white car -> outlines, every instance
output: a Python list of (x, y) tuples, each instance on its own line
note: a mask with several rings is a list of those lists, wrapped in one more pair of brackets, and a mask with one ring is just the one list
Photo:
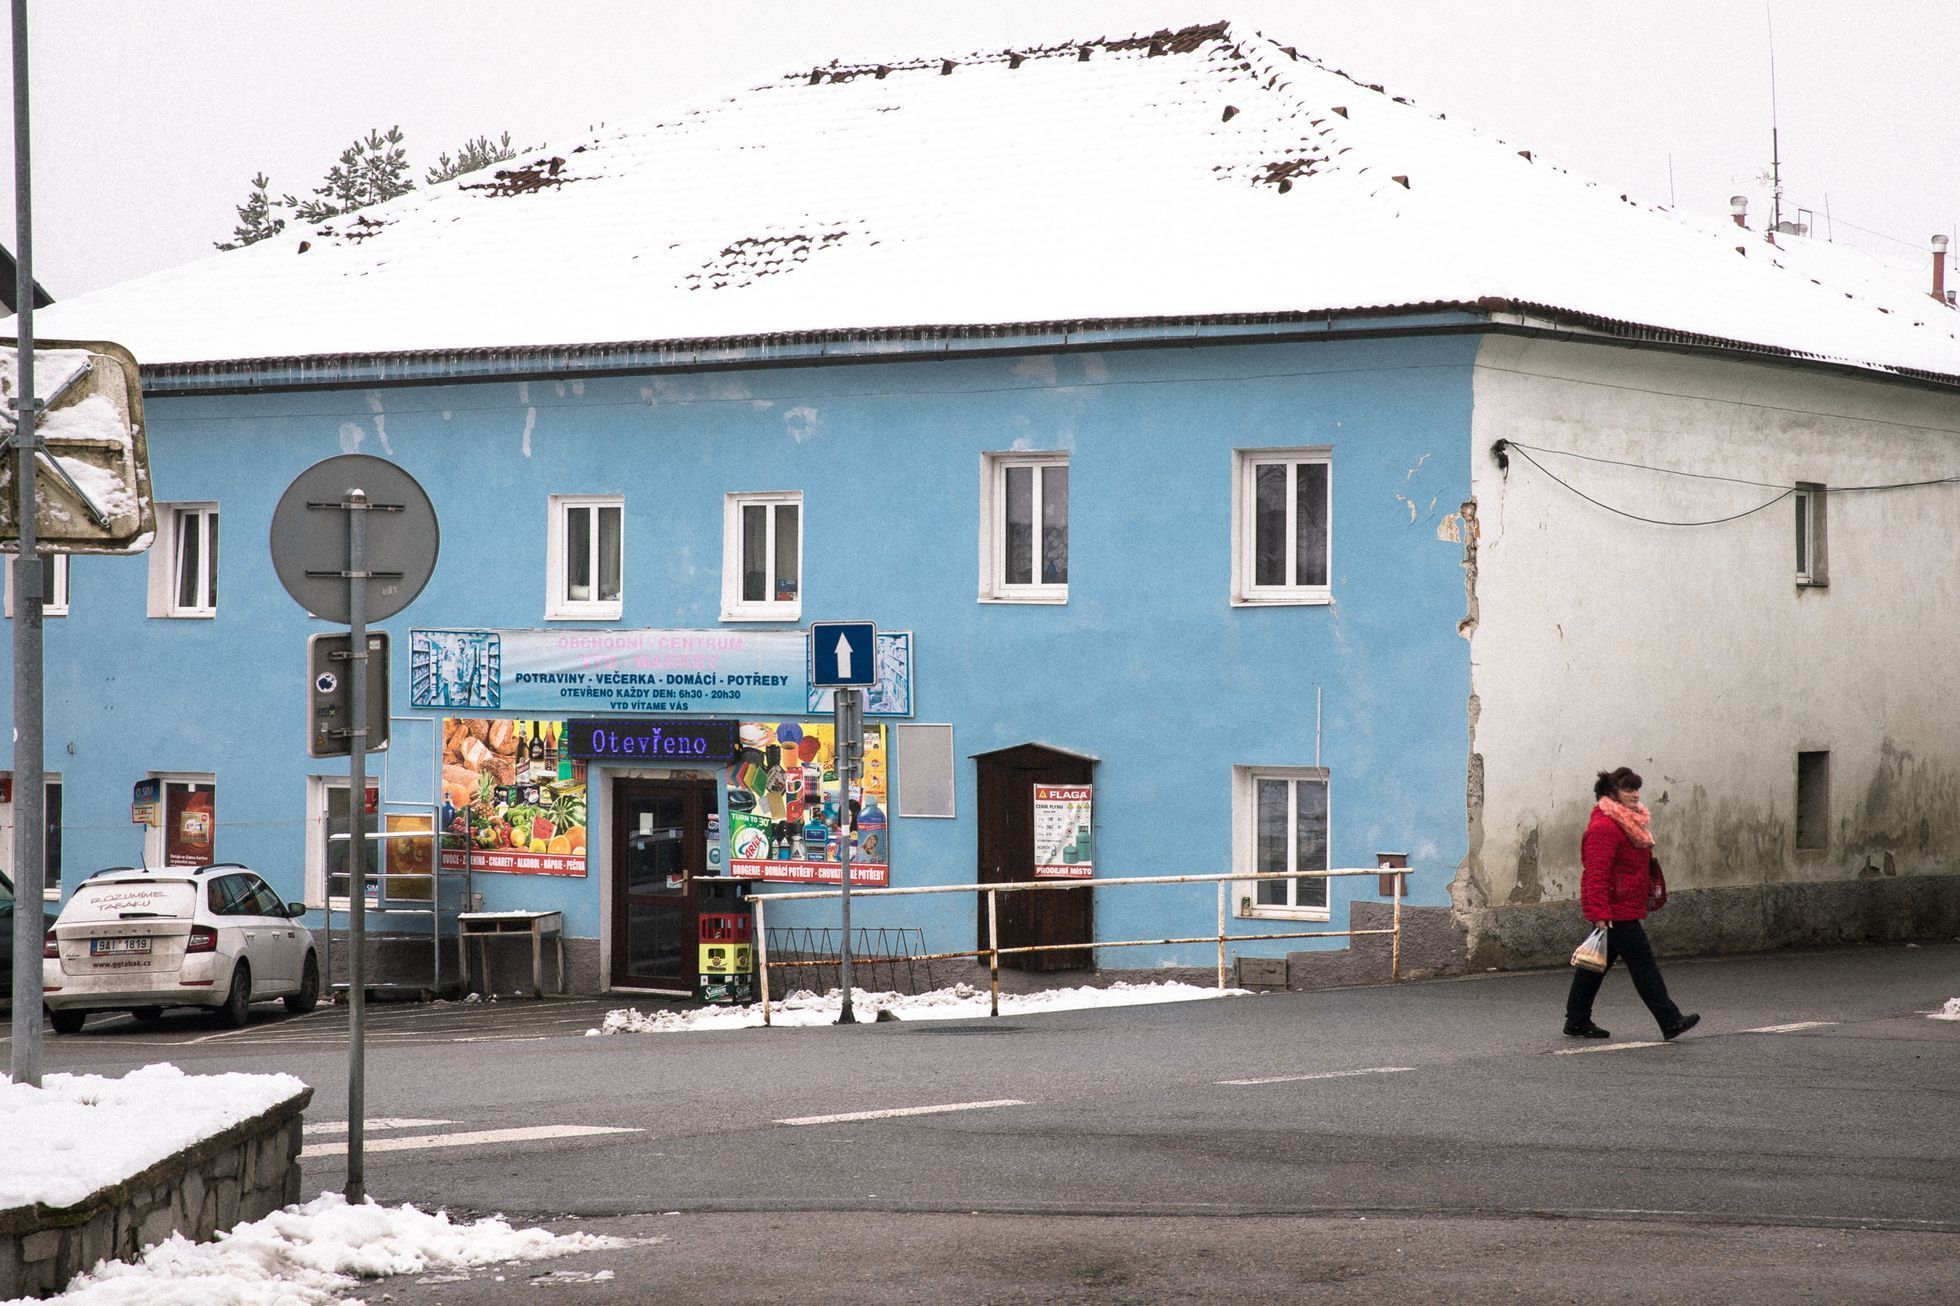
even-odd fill
[(221, 863), (193, 868), (114, 868), (93, 874), (78, 887), (45, 937), (42, 992), (53, 1030), (64, 1035), (80, 1031), (90, 1011), (129, 1011), (140, 1020), (154, 1020), (166, 1007), (213, 1007), (222, 1025), (243, 1027), (251, 1003), (279, 997), (293, 1014), (309, 1012), (318, 1004), (321, 976), (312, 935), (297, 919), (306, 908), (282, 903), (263, 879), (242, 865)]

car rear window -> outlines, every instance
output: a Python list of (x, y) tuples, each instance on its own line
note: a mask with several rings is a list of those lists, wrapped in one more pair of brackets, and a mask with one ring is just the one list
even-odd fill
[(83, 923), (145, 917), (188, 918), (194, 913), (196, 902), (196, 886), (188, 880), (145, 880), (85, 884), (81, 885), (61, 913), (61, 924)]

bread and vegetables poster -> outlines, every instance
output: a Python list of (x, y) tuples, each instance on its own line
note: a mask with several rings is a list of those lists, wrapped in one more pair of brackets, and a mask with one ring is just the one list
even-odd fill
[(450, 718), (443, 720), (441, 869), (575, 876), (586, 876), (587, 807), (586, 764), (570, 758), (563, 721)]

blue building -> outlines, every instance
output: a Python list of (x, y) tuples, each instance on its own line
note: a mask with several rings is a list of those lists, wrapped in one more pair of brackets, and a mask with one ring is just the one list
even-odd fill
[[(811, 622), (870, 620), (882, 634), (855, 833), (864, 886), (964, 887), (1037, 878), (1283, 873), (1291, 878), (1015, 895), (1001, 910), (1002, 939), (1028, 968), (1083, 964), (1090, 942), (1205, 938), (1225, 916), (1239, 958), (1344, 949), (1349, 921), (1378, 925), (1388, 902), (1375, 876), (1315, 877), (1405, 854), (1407, 902), (1437, 940), (1412, 968), (1543, 960), (1566, 947), (1591, 771), (1651, 753), (1683, 806), (1661, 844), (1686, 910), (1676, 946), (1743, 947), (1812, 936), (1859, 900), (1865, 937), (1930, 929), (1954, 914), (1952, 820), (1929, 795), (1827, 821), (1817, 811), (1904, 747), (1941, 775), (1960, 773), (1952, 741), (1916, 736), (1912, 665), (1863, 667), (1896, 691), (1884, 711), (1759, 730), (1758, 792), (1715, 791), (1755, 708), (1719, 686), (1786, 622), (1838, 621), (1805, 558), (1787, 566), (1788, 505), (1713, 538), (1650, 525), (1723, 516), (1673, 472), (1809, 485), (1821, 542), (1823, 486), (1863, 478), (1815, 420), (1752, 419), (1768, 386), (1858, 427), (1860, 465), (1915, 480), (1946, 453), (1873, 424), (1953, 423), (1960, 352), (1949, 306), (1902, 288), (1884, 318), (1833, 285), (1799, 247), (1633, 205), (1258, 38), (1218, 27), (1041, 50), (806, 69), (737, 97), (644, 121), (190, 266), (53, 306), (37, 317), (42, 337), (118, 340), (141, 360), (159, 535), (144, 556), (60, 558), (47, 638), (48, 769), (58, 789), (60, 887), (103, 864), (242, 860), (315, 908), (346, 899), (346, 763), (307, 756), (306, 638), (324, 631), (278, 585), (266, 541), (278, 495), (307, 466), (346, 452), (391, 460), (425, 488), (442, 526), (434, 579), (389, 631), (391, 747), (371, 762), (378, 824), (444, 838), (391, 843), (374, 894), (383, 927), (413, 938), (460, 884), (489, 911), (562, 911), (577, 987), (691, 991), (701, 978), (693, 930), (732, 894), (834, 884), (839, 827), (829, 712), (803, 675)], [(985, 939), (985, 900), (965, 892), (859, 899), (853, 920), (946, 953)], [(1677, 691), (1665, 728), (1600, 709), (1628, 641), (1651, 640)], [(1676, 637), (1747, 592), (1753, 567), (1778, 574), (1775, 611), (1711, 661), (1684, 663)], [(1210, 967), (1214, 942), (1098, 950), (1106, 969)], [(1636, 548), (1653, 562), (1614, 605), (1596, 604), (1595, 562)], [(1856, 507), (1831, 519), (1834, 575), (1859, 558)], [(1736, 895), (1790, 904), (1777, 926), (1736, 927)], [(768, 911), (785, 928), (834, 924), (835, 904), (801, 902)], [(1726, 559), (1691, 603), (1667, 587), (1713, 553)], [(1869, 594), (1881, 612), (1922, 603), (1919, 582)], [(156, 781), (155, 825), (131, 822), (128, 795)], [(1732, 835), (1775, 827), (1745, 856)]]

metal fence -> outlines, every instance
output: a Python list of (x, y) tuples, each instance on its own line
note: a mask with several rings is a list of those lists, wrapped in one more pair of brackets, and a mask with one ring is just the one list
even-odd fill
[[(850, 948), (853, 974), (863, 976), (861, 983), (867, 990), (915, 993), (931, 989), (936, 984), (931, 961), (925, 957), (924, 929), (913, 926), (870, 926), (851, 929)], [(758, 956), (779, 971), (797, 971), (811, 976), (815, 985), (841, 984), (841, 929), (821, 926), (770, 926), (760, 937)], [(766, 975), (761, 981), (766, 992), (770, 984)]]
[[(1392, 936), (1390, 979), (1400, 979), (1402, 905), (1407, 869), (1379, 866), (1371, 868), (1285, 873), (1195, 875), (1053, 880), (984, 884), (850, 890), (852, 898), (938, 894), (986, 894), (988, 947), (909, 955), (907, 961), (919, 963), (958, 958), (988, 958), (991, 1015), (999, 1016), (1001, 956), (1017, 954), (1202, 943), (1216, 943), (1218, 988), (1227, 988), (1228, 944), (1298, 938)], [(1073, 891), (1195, 883), (1217, 883), (1217, 931), (1212, 934), (1166, 938), (1092, 941), (1000, 947), (998, 936), (998, 898), (1001, 893)], [(1285, 931), (1235, 935), (1227, 933), (1229, 886), (1249, 882), (1364, 876), (1392, 879), (1393, 915), (1390, 929)], [(759, 953), (757, 959), (764, 1023), (771, 1024), (770, 932), (765, 923), (768, 905), (797, 900), (842, 899), (842, 888), (757, 895), (753, 899)], [(773, 963), (780, 967), (836, 967), (836, 958)]]

